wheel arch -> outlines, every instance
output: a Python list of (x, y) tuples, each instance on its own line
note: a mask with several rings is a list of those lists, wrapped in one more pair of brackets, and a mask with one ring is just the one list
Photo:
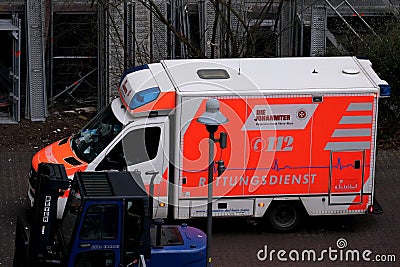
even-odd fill
[[(286, 197), (282, 198), (280, 197), (278, 198), (274, 198), (271, 202), (263, 217), (266, 222), (268, 222), (269, 226), (272, 226), (274, 230), (281, 232), (289, 232), (297, 228), (301, 222), (303, 217), (308, 214), (300, 198), (298, 197)], [(282, 222), (281, 226), (276, 220), (278, 212), (286, 212), (281, 210), (286, 208), (289, 212), (295, 212), (292, 219), (288, 219), (288, 223)], [(292, 206), (293, 210), (290, 208)]]

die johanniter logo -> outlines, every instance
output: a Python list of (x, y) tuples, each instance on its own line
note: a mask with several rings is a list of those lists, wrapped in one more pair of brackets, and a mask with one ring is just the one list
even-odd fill
[(296, 114), (297, 118), (302, 120), (307, 118), (307, 113), (305, 109), (302, 109), (298, 110)]

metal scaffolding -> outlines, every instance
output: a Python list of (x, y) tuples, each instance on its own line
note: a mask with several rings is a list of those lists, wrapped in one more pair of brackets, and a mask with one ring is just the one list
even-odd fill
[(44, 121), (47, 116), (47, 100), (45, 80), (45, 72), (44, 51), (45, 47), (43, 39), (43, 22), (44, 6), (43, 1), (26, 0), (27, 33), (27, 43), (28, 69), (27, 78), (29, 82), (27, 82), (27, 89), (26, 94), (27, 98), (26, 105), (26, 117), (29, 118), (33, 121)]
[[(0, 105), (0, 123), (18, 123), (20, 120), (20, 69), (21, 43), (21, 21), (16, 14), (12, 14), (12, 19), (0, 19), (0, 32), (8, 32), (11, 37), (10, 41), (12, 42), (11, 47), (12, 51), (6, 51), (12, 55), (11, 66), (1, 66), (0, 75), (1, 80)], [(8, 40), (4, 40), (2, 42), (4, 43)]]
[[(175, 37), (164, 23), (144, 4), (150, 2), (139, 0), (120, 0), (119, 10), (115, 13), (109, 9), (111, 5), (106, 5), (107, 1), (97, 1), (98, 39), (97, 73), (98, 77), (98, 108), (103, 107), (115, 93), (121, 69), (169, 58), (184, 58), (188, 56), (188, 50), (186, 46), (177, 41)], [(314, 56), (325, 54), (327, 38), (336, 46), (341, 47), (327, 27), (327, 19), (335, 16), (341, 19), (355, 35), (360, 37), (360, 33), (353, 29), (351, 23), (347, 21), (349, 16), (359, 17), (366, 27), (373, 31), (365, 21), (362, 14), (370, 16), (393, 14), (399, 16), (399, 0), (366, 0), (362, 1), (350, 0), (323, 0), (319, 1), (311, 0), (274, 0), (273, 7), (260, 25), (267, 31), (277, 30), (278, 38), (276, 56), (291, 56), (302, 55), (304, 45), (303, 38), (310, 38), (310, 54)], [(190, 40), (191, 28), (185, 8), (188, 3), (196, 8), (198, 19), (194, 28), (198, 29), (200, 40), (198, 44), (206, 57), (211, 57), (211, 48), (215, 48), (213, 58), (228, 56), (233, 49), (232, 45), (227, 38), (228, 34), (226, 27), (234, 29), (245, 45), (246, 39), (244, 29), (236, 16), (229, 12), (225, 5), (220, 4), (216, 13), (215, 1), (207, 0), (176, 0), (172, 1), (154, 0), (161, 14), (175, 27)], [(28, 73), (26, 112), (26, 116), (32, 120), (44, 120), (47, 115), (47, 103), (45, 75), (43, 29), (43, 23), (48, 23), (48, 17), (43, 14), (46, 0), (26, 0)], [(258, 18), (249, 18), (248, 13), (253, 12), (252, 7), (270, 2), (266, 0), (227, 0), (242, 17), (245, 24), (251, 27), (252, 21)], [(217, 12), (221, 13), (225, 21), (220, 18), (215, 30), (214, 23)], [(278, 14), (276, 7), (284, 2), (282, 12)], [(121, 40), (112, 40), (117, 32), (121, 36)], [(115, 34), (111, 30), (111, 22), (116, 24)], [(278, 20), (278, 29), (273, 28)], [(305, 26), (309, 32), (304, 35)], [(117, 64), (115, 57), (120, 58)], [(61, 0), (53, 0), (60, 4)], [(215, 31), (215, 40), (212, 39)], [(84, 2), (71, 0), (71, 2)]]
[(109, 100), (110, 94), (108, 84), (109, 86), (109, 71), (108, 68), (109, 62), (108, 35), (107, 36), (108, 29), (108, 25), (107, 20), (108, 14), (106, 9), (102, 3), (97, 6), (98, 32), (98, 108), (99, 110), (106, 106)]
[(325, 53), (326, 47), (326, 43), (327, 21), (327, 17), (326, 10), (325, 6), (313, 6), (311, 14), (311, 33), (310, 56), (321, 56)]
[(280, 31), (278, 40), (279, 42), (278, 56), (282, 57), (293, 56), (295, 55), (295, 51), (294, 47), (295, 41), (295, 23), (294, 25), (296, 14), (296, 5), (297, 5), (295, 0), (286, 0), (282, 6), (282, 10), (280, 15), (279, 30)]

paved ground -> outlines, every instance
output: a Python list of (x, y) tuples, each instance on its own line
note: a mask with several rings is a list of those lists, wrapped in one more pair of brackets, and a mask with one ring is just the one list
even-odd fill
[[(305, 225), (297, 233), (279, 234), (267, 231), (260, 226), (251, 225), (242, 220), (219, 220), (214, 222), (214, 231), (212, 243), (213, 257), (213, 266), (231, 266), (300, 266), (321, 265), (321, 261), (313, 264), (308, 261), (291, 261), (288, 254), (295, 258), (297, 252), (289, 252), (295, 249), (301, 253), (305, 250), (315, 250), (318, 258), (322, 250), (337, 249), (337, 239), (344, 238), (347, 243), (347, 247), (332, 254), (332, 259), (335, 254), (340, 258), (340, 251), (345, 254), (349, 250), (357, 250), (361, 253), (366, 250), (371, 250), (373, 254), (367, 255), (372, 261), (377, 254), (383, 259), (389, 255), (395, 255), (397, 261), (384, 263), (375, 261), (368, 262), (361, 260), (357, 262), (351, 262), (352, 266), (398, 266), (400, 261), (400, 218), (399, 214), (400, 188), (400, 151), (379, 151), (377, 165), (377, 197), (384, 209), (384, 214), (379, 216), (362, 216), (350, 217), (346, 216), (330, 217), (314, 217), (306, 220)], [(0, 154), (0, 170), (1, 180), (0, 194), (1, 198), (0, 205), (0, 266), (12, 266), (12, 261), (14, 246), (15, 223), (17, 215), (23, 212), (26, 206), (27, 175), (32, 154), (28, 152), (2, 152)], [(284, 250), (288, 253), (282, 256), (287, 258), (289, 262), (280, 262), (277, 257), (277, 251), (273, 255), (273, 261), (267, 260), (263, 261), (257, 260), (257, 252), (265, 248), (266, 245), (268, 253), (272, 250)], [(348, 265), (349, 262), (329, 259), (329, 254), (325, 253), (323, 264), (327, 266), (339, 266)], [(260, 252), (258, 256), (263, 257), (265, 252)]]
[(13, 238), (14, 240), (16, 217), (24, 211), (26, 204), (27, 178), (30, 165), (30, 159), (33, 153), (27, 152), (8, 152), (0, 151), (0, 175), (1, 179), (0, 194), (1, 198), (0, 205), (0, 235), (1, 239), (0, 248), (0, 266), (12, 266), (12, 262), (14, 247)]

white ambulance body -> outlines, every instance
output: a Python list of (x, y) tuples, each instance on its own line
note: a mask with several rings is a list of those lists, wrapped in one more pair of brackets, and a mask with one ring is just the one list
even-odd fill
[[(33, 173), (39, 162), (50, 161), (67, 164), (67, 171), (70, 176), (76, 171), (118, 169), (140, 170), (146, 187), (150, 184), (152, 173), (158, 172), (154, 181), (155, 217), (182, 219), (206, 217), (208, 162), (208, 133), (205, 126), (196, 121), (204, 112), (207, 99), (214, 98), (220, 102), (220, 110), (230, 122), (219, 126), (216, 137), (223, 131), (228, 135), (227, 148), (221, 150), (216, 144), (214, 161), (224, 160), (226, 169), (220, 177), (214, 172), (213, 197), (213, 217), (267, 217), (276, 229), (289, 230), (297, 225), (300, 212), (304, 211), (310, 215), (364, 214), (373, 211), (374, 205), (375, 163), (378, 98), (390, 95), (390, 87), (373, 72), (370, 61), (349, 57), (330, 57), (324, 58), (228, 59), (168, 60), (135, 68), (125, 73), (119, 86), (120, 98), (113, 100), (109, 109), (115, 117), (95, 124), (97, 128), (88, 127), (66, 141), (62, 145), (54, 144), (38, 152), (33, 161)], [(124, 162), (109, 159), (122, 146)], [(62, 152), (58, 152), (57, 146), (68, 145)], [(115, 132), (108, 141), (105, 137), (111, 131)], [(65, 160), (58, 160), (56, 154), (63, 154)], [(117, 124), (108, 125), (107, 121), (115, 120)]]

